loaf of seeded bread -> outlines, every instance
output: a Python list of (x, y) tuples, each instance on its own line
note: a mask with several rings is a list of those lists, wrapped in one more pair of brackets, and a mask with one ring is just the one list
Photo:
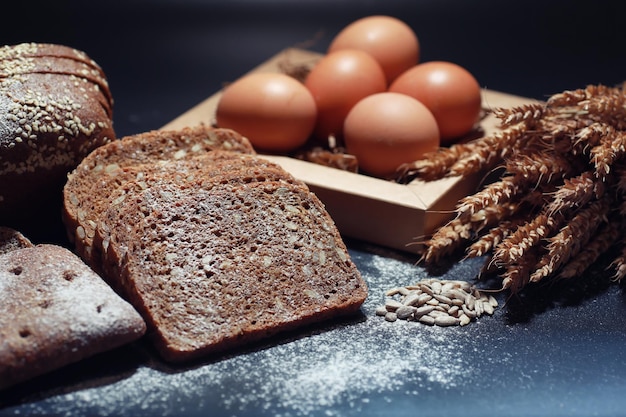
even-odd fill
[[(153, 131), (126, 137), (98, 148), (87, 156), (68, 176), (67, 181), (63, 189), (63, 205), (62, 218), (70, 241), (74, 244), (76, 253), (96, 270), (99, 264), (98, 255), (94, 255), (92, 243), (97, 219), (102, 210), (108, 203), (108, 198), (116, 187), (130, 179), (149, 180), (152, 176), (145, 171), (176, 169), (183, 169), (166, 164), (167, 162), (191, 160), (203, 157), (216, 159), (223, 158), (235, 158), (239, 154), (253, 154), (254, 150), (247, 139), (232, 130), (224, 129), (214, 129), (209, 126), (201, 125), (196, 127), (173, 131)], [(211, 155), (214, 151), (221, 151), (220, 155)], [(229, 151), (225, 156), (224, 151)]]
[(93, 355), (125, 344), (140, 338), (146, 331), (145, 323), (135, 309), (118, 295), (93, 271), (69, 250), (55, 245), (39, 245), (13, 250), (0, 256), (0, 390), (51, 371)]
[(96, 231), (105, 255), (104, 269), (109, 279), (118, 281), (121, 290), (147, 321), (150, 334), (162, 356), (169, 361), (183, 361), (237, 347), (284, 331), (357, 311), (367, 296), (367, 288), (324, 205), (301, 182), (272, 179), (261, 181), (219, 181), (215, 178), (206, 180), (199, 176), (183, 184), (163, 179), (144, 189), (136, 184), (125, 187), (126, 196), (107, 210)]
[(104, 73), (100, 67), (83, 52), (62, 45), (26, 43), (0, 47), (0, 214), (4, 224), (26, 232), (30, 236), (52, 222), (58, 222), (58, 211), (61, 206), (61, 191), (67, 174), (92, 150), (115, 139), (115, 134), (112, 124), (113, 101)]

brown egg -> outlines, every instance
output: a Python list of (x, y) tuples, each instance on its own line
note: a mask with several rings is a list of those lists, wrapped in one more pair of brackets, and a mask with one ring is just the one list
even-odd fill
[(345, 117), (353, 106), (361, 99), (372, 94), (386, 91), (387, 87), (385, 76), (383, 70), (375, 59), (365, 52), (357, 50), (346, 49), (327, 54), (312, 68), (305, 81), (305, 85), (312, 94), (316, 103), (318, 113), (314, 136), (327, 144), (330, 135), (341, 141)]
[(287, 152), (292, 151), (303, 145), (309, 139), (315, 125), (317, 112), (316, 105), (311, 94), (302, 83), (289, 76), (279, 73), (253, 73), (237, 80), (225, 88), (216, 108), (216, 124), (220, 127), (232, 129), (247, 137), (255, 148), (260, 151), (277, 152)]
[(439, 149), (439, 132), (435, 118), (427, 108), (417, 100), (409, 96), (398, 93), (385, 92), (368, 96), (357, 103), (352, 109), (345, 120), (344, 129), (344, 139), (348, 153), (356, 156), (361, 170), (365, 173), (378, 177), (385, 178), (392, 177), (400, 165), (417, 160), (422, 158), (425, 153)]
[(481, 90), (477, 81), (471, 73), (464, 68), (454, 63), (442, 61), (433, 61), (419, 64), (400, 75), (390, 86), (389, 91), (410, 95), (423, 103), (434, 115), (438, 123), (442, 143), (449, 144), (454, 142), (465, 134), (469, 133), (479, 120), (481, 109)]
[(419, 62), (420, 50), (419, 40), (412, 28), (400, 19), (391, 16), (375, 15), (362, 18), (353, 22), (340, 31), (335, 37), (328, 48), (328, 53), (344, 49), (357, 49), (368, 53), (378, 61), (386, 75), (388, 85), (399, 75)]

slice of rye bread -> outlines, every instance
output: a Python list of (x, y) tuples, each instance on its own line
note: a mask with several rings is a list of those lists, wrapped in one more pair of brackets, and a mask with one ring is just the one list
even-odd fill
[[(74, 243), (78, 252), (82, 257), (86, 247), (90, 249), (93, 235), (92, 220), (87, 218), (85, 212), (94, 203), (94, 199), (103, 199), (108, 196), (93, 193), (94, 184), (108, 181), (109, 174), (124, 167), (176, 160), (190, 159), (209, 152), (220, 150), (249, 154), (254, 154), (255, 152), (248, 140), (230, 129), (216, 129), (203, 125), (174, 131), (152, 131), (126, 137), (95, 149), (69, 174), (63, 190), (63, 206), (62, 217), (70, 242)], [(84, 259), (89, 260), (88, 254)]]
[(15, 250), (0, 256), (0, 389), (2, 389), (93, 355), (122, 345), (140, 338), (146, 331), (145, 323), (135, 309), (118, 295), (93, 271), (69, 250), (55, 245), (44, 244)]
[(232, 178), (234, 175), (238, 181), (247, 179), (259, 181), (268, 178), (282, 179), (290, 181), (296, 180), (276, 164), (248, 154), (217, 150), (212, 152), (204, 153), (186, 159), (139, 164), (107, 170), (104, 174), (98, 176), (94, 184), (84, 184), (82, 194), (77, 194), (74, 206), (77, 216), (78, 225), (76, 229), (75, 252), (93, 268), (99, 272), (101, 261), (100, 251), (93, 243), (96, 226), (103, 212), (111, 205), (112, 201), (121, 197), (114, 192), (129, 181), (136, 181), (139, 186), (144, 188), (149, 187), (151, 183), (165, 177), (180, 184), (200, 174), (206, 181), (210, 178), (216, 181), (229, 180), (220, 176), (225, 175)]
[(106, 249), (104, 268), (110, 280), (116, 280), (127, 298), (144, 317), (155, 346), (166, 361), (179, 362), (230, 349), (288, 330), (327, 319), (356, 312), (367, 297), (367, 287), (351, 258), (333, 221), (318, 198), (302, 182), (290, 183), (279, 179), (260, 182), (232, 182), (213, 184), (190, 183), (185, 186), (163, 181), (130, 195), (120, 206), (108, 209), (97, 232)]

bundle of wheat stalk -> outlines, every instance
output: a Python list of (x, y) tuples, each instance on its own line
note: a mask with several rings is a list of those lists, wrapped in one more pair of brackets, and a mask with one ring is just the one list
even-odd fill
[(467, 257), (486, 256), (483, 269), (502, 279), (502, 288), (515, 293), (528, 284), (546, 279), (571, 278), (580, 275), (610, 249), (617, 248), (618, 255), (611, 265), (615, 280), (620, 280), (626, 276), (626, 221), (622, 219), (626, 213), (626, 98), (624, 88), (592, 85), (582, 89), (567, 91), (551, 96), (546, 102), (493, 110), (502, 127), (497, 133), (441, 149), (416, 162), (402, 166), (398, 173), (399, 182), (419, 178), (427, 181), (449, 176), (467, 175), (481, 171), (498, 173), (494, 181), (487, 184), (479, 191), (460, 200), (453, 220), (436, 230), (425, 243), (424, 260), (429, 263), (438, 261), (454, 252), (465, 249)]

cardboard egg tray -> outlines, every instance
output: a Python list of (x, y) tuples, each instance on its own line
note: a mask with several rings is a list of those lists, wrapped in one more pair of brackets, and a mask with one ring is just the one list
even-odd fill
[[(453, 217), (453, 211), (459, 199), (476, 191), (483, 175), (475, 175), (468, 178), (455, 177), (429, 182), (415, 180), (408, 184), (402, 184), (324, 166), (284, 156), (262, 155), (279, 164), (298, 179), (303, 180), (324, 204), (344, 236), (407, 252), (418, 253), (421, 248), (420, 242), (437, 228)], [(213, 121), (221, 92), (216, 92), (166, 125), (161, 129), (176, 129)], [(290, 48), (281, 52), (255, 68), (250, 72), (280, 72), (283, 64), (288, 63), (292, 66), (312, 64), (320, 58), (320, 54), (300, 49)], [(519, 106), (534, 101), (530, 99), (483, 89), (483, 106), (487, 108)], [(488, 116), (481, 121), (482, 130), (488, 134), (498, 129), (496, 117)]]

